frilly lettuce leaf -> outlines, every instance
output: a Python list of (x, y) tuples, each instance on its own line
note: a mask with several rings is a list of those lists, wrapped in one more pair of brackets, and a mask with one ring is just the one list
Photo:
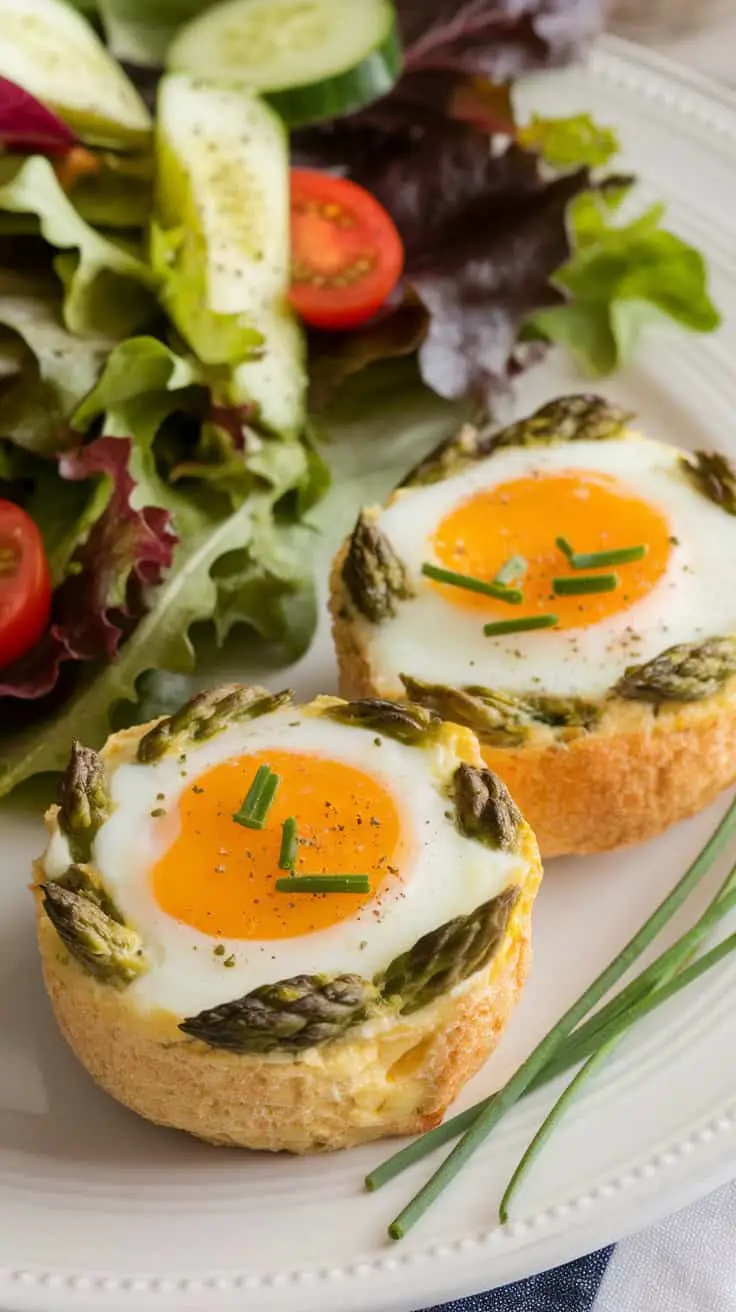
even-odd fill
[(11, 382), (7, 381), (0, 392), (0, 432), (38, 454), (54, 454), (69, 438), (67, 424), (76, 405), (94, 384), (104, 360), (114, 345), (114, 339), (102, 337), (75, 337), (64, 327), (61, 316), (61, 298), (58, 283), (50, 276), (22, 274), (0, 269), (0, 324), (10, 331), (0, 336), (0, 358), (14, 357), (17, 367)]
[(452, 73), (483, 77), (500, 83), (507, 82), (526, 72), (563, 63), (580, 56), (601, 27), (602, 11), (596, 0), (500, 0), (397, 0), (396, 7), (405, 50), (404, 68), (407, 75)]
[[(133, 718), (139, 689), (148, 687), (151, 670), (189, 676), (196, 661), (191, 629), (202, 635), (202, 622), (213, 622), (214, 637), (222, 643), (235, 627), (247, 626), (249, 652), (256, 634), (291, 658), (302, 652), (310, 639), (317, 619), (310, 549), (314, 535), (297, 523), (323, 493), (327, 478), (325, 463), (312, 443), (278, 440), (251, 429), (246, 414), (214, 408), (200, 368), (192, 358), (153, 338), (136, 338), (114, 348), (96, 384), (75, 410), (74, 423), (80, 430), (101, 423), (105, 432), (134, 433), (134, 438), (104, 437), (75, 453), (74, 460), (106, 443), (127, 451), (127, 509), (133, 520), (118, 524), (111, 539), (104, 534), (120, 501), (113, 496), (90, 525), (80, 505), (75, 530), (87, 540), (67, 557), (65, 578), (56, 597), (85, 598), (86, 625), (73, 635), (75, 656), (98, 654), (63, 704), (20, 732), (4, 734), (0, 747), (0, 795), (32, 775), (61, 766), (73, 735), (95, 743), (106, 737), (112, 717)], [(236, 466), (243, 483), (220, 488), (207, 465), (220, 459), (196, 446), (199, 462), (172, 484), (165, 458), (169, 449), (167, 431), (200, 433), (204, 422), (221, 433), (226, 459)], [(128, 533), (156, 524), (159, 547), (170, 539), (171, 527), (179, 538), (170, 567), (132, 548)], [(0, 685), (4, 697), (28, 695), (50, 666), (47, 654), (44, 662), (24, 662), (25, 688), (12, 670), (14, 687)], [(98, 582), (110, 604), (105, 612), (72, 568), (80, 561), (92, 566), (99, 556), (105, 563)], [(69, 662), (68, 648), (52, 655), (58, 669)], [(47, 512), (46, 536), (49, 544), (57, 527)], [(70, 474), (69, 457), (63, 457), (61, 471)], [(139, 567), (125, 569), (133, 556)]]
[(222, 555), (241, 548), (249, 540), (258, 503), (252, 498), (232, 514), (222, 519), (200, 512), (198, 529), (180, 543), (165, 579), (151, 596), (151, 606), (109, 664), (92, 668), (69, 700), (55, 713), (7, 740), (0, 755), (0, 796), (12, 790), (19, 782), (38, 773), (62, 769), (72, 741), (76, 736), (88, 744), (101, 744), (109, 730), (111, 715), (120, 703), (137, 701), (136, 683), (147, 670), (165, 669), (180, 673), (190, 673), (196, 660), (189, 631), (196, 622), (213, 618), (218, 604), (218, 588), (211, 576), (211, 568)]
[[(138, 511), (130, 505), (134, 484), (128, 469), (131, 440), (103, 437), (59, 457), (59, 479), (73, 483), (102, 480), (105, 491), (94, 495), (81, 510), (73, 526), (79, 540), (72, 557), (68, 556), (69, 541), (57, 519), (56, 557), (66, 555), (66, 576), (55, 590), (50, 628), (21, 660), (0, 672), (0, 697), (30, 700), (45, 696), (56, 686), (62, 664), (113, 660), (120, 644), (147, 609), (149, 592), (161, 583), (162, 572), (170, 567), (175, 540), (168, 511), (146, 507)], [(54, 510), (44, 524), (47, 541), (53, 532)], [(47, 482), (46, 495), (54, 498), (58, 489)], [(37, 509), (41, 489), (36, 487)]]
[(0, 147), (5, 151), (35, 152), (52, 155), (63, 154), (73, 146), (77, 139), (67, 124), (27, 91), (5, 77), (0, 76)]
[(206, 379), (196, 359), (190, 354), (180, 354), (155, 337), (149, 336), (137, 336), (120, 343), (112, 349), (102, 370), (91, 388), (77, 406), (73, 418), (73, 423), (84, 431), (105, 412), (118, 413), (129, 403), (142, 396), (153, 396), (162, 392), (174, 393), (192, 386), (205, 385)]
[(572, 202), (568, 216), (573, 246), (571, 257), (556, 273), (553, 281), (568, 298), (567, 303), (535, 311), (528, 320), (524, 330), (569, 348), (581, 369), (590, 376), (604, 376), (618, 369), (633, 352), (643, 329), (654, 322), (673, 321), (695, 332), (713, 332), (721, 319), (708, 293), (706, 264), (698, 251), (660, 225), (664, 207), (656, 204), (632, 221), (616, 224), (614, 214), (629, 188), (625, 186), (586, 192)]
[(75, 557), (109, 504), (113, 490), (111, 479), (102, 477), (74, 481), (61, 477), (56, 462), (36, 461), (30, 474), (31, 490), (24, 502), (24, 507), (34, 520), (42, 535), (51, 573), (52, 586), (56, 588), (70, 573), (78, 569), (78, 561)]
[(60, 252), (54, 265), (64, 285), (63, 318), (67, 329), (80, 336), (108, 335), (118, 338), (132, 332), (156, 312), (153, 295), (157, 280), (150, 266), (133, 251), (103, 236), (86, 223), (64, 192), (49, 161), (41, 156), (24, 157), (0, 157), (0, 209), (16, 215), (37, 217), (43, 238)]
[(549, 118), (533, 114), (530, 121), (517, 130), (516, 138), (520, 145), (542, 155), (546, 162), (556, 169), (565, 170), (585, 165), (592, 168), (605, 166), (620, 149), (618, 137), (612, 129), (599, 125), (589, 114), (580, 114), (558, 118)]
[(152, 210), (153, 160), (149, 153), (117, 154), (111, 151), (99, 151), (92, 154), (97, 166), (96, 170), (82, 171), (65, 185), (65, 189), (78, 212), (87, 223), (105, 228), (122, 229), (146, 228)]

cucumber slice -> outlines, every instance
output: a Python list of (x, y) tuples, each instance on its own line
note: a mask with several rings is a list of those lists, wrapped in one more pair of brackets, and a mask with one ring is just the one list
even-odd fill
[(173, 41), (168, 58), (169, 67), (222, 82), (245, 86), (266, 96), (288, 124), (294, 126), (351, 113), (390, 91), (400, 73), (401, 55), (392, 0), (229, 0), (202, 14), (185, 27)]
[(199, 83), (182, 74), (164, 77), (159, 92), (157, 128), (157, 188), (152, 247), (152, 263), (164, 280), (160, 294), (177, 328), (205, 364), (231, 367), (223, 374), (224, 389), (238, 405), (252, 400), (258, 404), (262, 423), (287, 436), (303, 426), (305, 381), (303, 332), (287, 301), (290, 279), (289, 160), (287, 136), (280, 118), (262, 101), (246, 92)]
[(297, 437), (303, 429), (305, 418), (306, 370), (306, 350), (303, 332), (287, 303), (262, 312), (257, 323), (264, 339), (257, 359), (246, 360), (233, 368), (226, 392), (228, 403), (238, 406), (253, 403), (258, 407), (260, 422), (273, 433), (288, 438)]
[(127, 148), (144, 146), (150, 136), (151, 120), (144, 103), (117, 63), (110, 56), (85, 18), (63, 0), (0, 0), (0, 74), (22, 87), (51, 108), (87, 143)]

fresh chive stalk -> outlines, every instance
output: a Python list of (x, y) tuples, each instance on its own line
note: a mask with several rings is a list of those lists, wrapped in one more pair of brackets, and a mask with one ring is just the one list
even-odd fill
[(521, 617), (517, 619), (487, 623), (484, 627), (483, 631), (486, 636), (499, 636), (549, 628), (557, 624), (559, 618), (553, 614), (543, 614), (535, 616)]
[[(634, 981), (615, 998), (609, 1006), (590, 1019), (599, 1022), (599, 1031), (592, 1036), (600, 1045), (588, 1058), (550, 1110), (519, 1161), (504, 1191), (499, 1206), (499, 1219), (502, 1224), (507, 1222), (510, 1203), (522, 1181), (582, 1085), (601, 1068), (637, 1020), (641, 1018), (641, 1004), (650, 1002), (659, 1005), (678, 990), (667, 987), (680, 975), (680, 988), (687, 986), (682, 981), (685, 976), (684, 966), (700, 940), (707, 935), (714, 924), (736, 905), (736, 866), (734, 866), (711, 902), (690, 931), (686, 933)], [(607, 1009), (610, 1017), (607, 1033), (600, 1033), (605, 1026), (604, 1014)], [(581, 1040), (583, 1027), (573, 1033), (572, 1040)], [(687, 983), (698, 976), (691, 970)]]
[(558, 596), (591, 594), (611, 592), (617, 588), (619, 580), (616, 573), (595, 575), (555, 577), (552, 582), (554, 594)]
[(569, 561), (573, 569), (590, 569), (613, 566), (637, 561), (647, 556), (649, 548), (647, 544), (638, 544), (633, 546), (588, 553), (576, 553), (568, 540), (563, 537), (557, 537), (555, 541), (556, 545)]
[(601, 1045), (579, 1070), (554, 1104), (551, 1110), (540, 1126), (521, 1158), (510, 1179), (499, 1204), (499, 1219), (503, 1225), (508, 1219), (508, 1209), (512, 1198), (535, 1158), (539, 1154), (566, 1112), (569, 1103), (573, 1101), (580, 1086), (602, 1066), (610, 1054), (623, 1038), (624, 1030)]
[(280, 869), (293, 873), (298, 851), (297, 823), (294, 817), (289, 817), (283, 823), (280, 853), (278, 863)]
[(302, 875), (278, 878), (275, 886), (278, 892), (320, 894), (324, 893), (357, 894), (365, 894), (370, 892), (370, 880), (367, 875), (357, 874), (345, 875)]
[[(566, 1072), (586, 1058), (613, 1035), (621, 1015), (647, 998), (653, 998), (650, 1010), (668, 998), (655, 990), (666, 972), (676, 973), (719, 920), (736, 906), (736, 887), (731, 886), (736, 878), (735, 866), (721, 889), (695, 925), (609, 1002), (575, 1030), (560, 1047), (557, 1054), (529, 1084), (522, 1096), (532, 1093)], [(365, 1178), (366, 1187), (373, 1192), (441, 1146), (462, 1134), (495, 1099), (494, 1093), (417, 1138), (382, 1163)]]
[(435, 566), (426, 562), (422, 566), (421, 572), (425, 576), (435, 581), (478, 593), (511, 604), (520, 604), (523, 599), (521, 591), (510, 588), (496, 581), (490, 582), (460, 573)]
[[(736, 828), (736, 799), (699, 854), (667, 896), (652, 913), (629, 942), (570, 1007), (501, 1090), (478, 1111), (455, 1147), (423, 1187), (389, 1226), (388, 1233), (394, 1239), (401, 1239), (423, 1215), (484, 1141), (490, 1132), (548, 1064), (578, 1024), (627, 971), (674, 915), (705, 874)], [(701, 962), (695, 962), (666, 987), (677, 992), (679, 980), (693, 978), (691, 973)], [(656, 992), (652, 997), (643, 999), (639, 1007), (658, 1005)], [(630, 1011), (624, 1019), (629, 1022)]]
[(502, 1223), (507, 1222), (509, 1204), (532, 1163), (546, 1143), (583, 1083), (601, 1067), (634, 1024), (663, 1002), (672, 998), (736, 949), (736, 933), (734, 933), (671, 978), (620, 1017), (617, 1029), (587, 1060), (557, 1100), (528, 1146), (516, 1168), (503, 1194), (499, 1208), (499, 1218)]
[(504, 564), (495, 576), (493, 582), (499, 585), (506, 587), (525, 576), (528, 567), (526, 559), (520, 555), (513, 555)]
[(259, 830), (263, 828), (280, 782), (279, 776), (271, 771), (270, 766), (264, 764), (259, 767), (241, 806), (233, 815), (233, 820), (244, 827)]

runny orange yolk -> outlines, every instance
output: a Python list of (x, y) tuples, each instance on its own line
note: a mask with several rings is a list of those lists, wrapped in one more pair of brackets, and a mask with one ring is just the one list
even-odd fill
[[(576, 469), (554, 473), (537, 473), (510, 481), (478, 493), (458, 505), (440, 524), (433, 539), (436, 558), (446, 568), (490, 582), (513, 555), (523, 556), (528, 566), (521, 586), (523, 603), (513, 605), (450, 585), (434, 584), (453, 606), (480, 612), (489, 619), (509, 619), (551, 612), (558, 617), (560, 629), (585, 628), (626, 609), (649, 593), (666, 570), (671, 549), (670, 527), (662, 511), (639, 498), (633, 489), (604, 473)], [(575, 572), (554, 540), (561, 535), (581, 554), (646, 544), (648, 553), (639, 561)], [(618, 587), (611, 592), (569, 596), (553, 594), (554, 577), (611, 572), (618, 574)]]
[[(212, 937), (249, 940), (274, 940), (305, 935), (354, 917), (369, 901), (380, 912), (380, 894), (400, 879), (412, 842), (392, 794), (376, 777), (340, 761), (314, 754), (269, 750), (223, 762), (198, 778), (181, 794), (177, 811), (158, 823), (171, 828), (172, 840), (152, 871), (153, 893), (160, 908), (169, 915)], [(368, 874), (372, 886), (369, 894), (313, 894), (276, 892), (276, 880), (288, 873), (278, 867), (284, 819), (296, 818), (299, 841), (295, 874)], [(263, 830), (246, 829), (231, 818), (243, 801), (260, 765), (268, 764), (281, 780)]]

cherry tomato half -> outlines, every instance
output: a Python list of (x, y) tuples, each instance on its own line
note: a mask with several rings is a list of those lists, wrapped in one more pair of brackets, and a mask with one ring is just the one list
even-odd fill
[(51, 587), (49, 569), (41, 536), (34, 522), (21, 508), (6, 500), (0, 500), (0, 668), (7, 666), (27, 652), (42, 634), (49, 620), (51, 600)]
[(369, 319), (383, 304), (401, 276), (404, 254), (400, 236), (390, 216), (371, 194), (353, 182), (315, 170), (291, 169), (291, 215), (292, 279), (290, 299), (297, 312), (306, 322), (324, 329), (338, 329), (355, 326)]

